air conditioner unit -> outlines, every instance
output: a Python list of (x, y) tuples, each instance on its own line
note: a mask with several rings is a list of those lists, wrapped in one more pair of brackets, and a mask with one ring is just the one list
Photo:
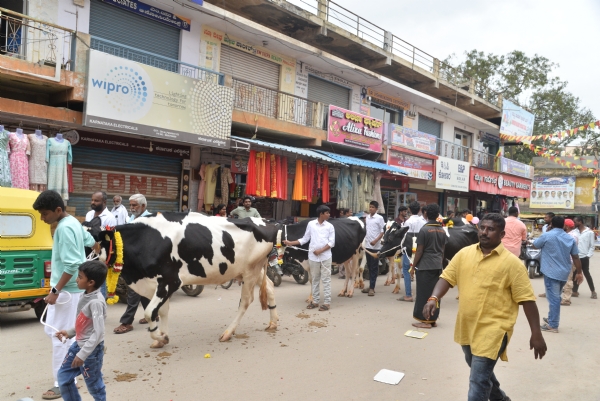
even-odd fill
[(411, 118), (412, 119), (416, 118), (416, 112), (408, 110), (406, 110), (404, 114), (407, 118)]

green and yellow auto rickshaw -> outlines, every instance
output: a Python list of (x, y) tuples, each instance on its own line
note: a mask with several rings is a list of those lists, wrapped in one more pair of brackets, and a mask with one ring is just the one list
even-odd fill
[(53, 243), (50, 226), (42, 221), (39, 213), (31, 207), (39, 194), (37, 192), (21, 189), (0, 187), (0, 314), (24, 311), (34, 309), (38, 319), (43, 312), (46, 303), (41, 299), (47, 295), (50, 289), (51, 259)]

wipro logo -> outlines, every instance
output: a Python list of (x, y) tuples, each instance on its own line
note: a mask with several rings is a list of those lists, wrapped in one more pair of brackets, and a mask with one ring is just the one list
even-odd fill
[(134, 120), (142, 117), (150, 111), (154, 94), (151, 81), (145, 70), (136, 64), (124, 62), (124, 64), (109, 68), (104, 77), (91, 77), (91, 90), (98, 96), (103, 96), (107, 107), (111, 108), (111, 113), (117, 117), (125, 117), (126, 120)]

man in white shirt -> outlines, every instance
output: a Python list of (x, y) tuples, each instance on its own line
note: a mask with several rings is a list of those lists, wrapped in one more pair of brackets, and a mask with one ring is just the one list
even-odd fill
[(555, 215), (553, 212), (549, 212), (544, 216), (544, 220), (546, 224), (542, 227), (542, 233), (546, 233), (547, 232), (549, 227), (551, 224), (552, 220)]
[[(377, 213), (380, 204), (376, 201), (371, 201), (369, 205), (369, 215), (367, 215), (365, 220), (366, 232), (365, 240), (366, 244), (366, 249), (373, 253), (377, 253), (381, 248), (381, 239), (383, 236), (385, 228), (385, 223), (383, 217)], [(362, 289), (362, 293), (368, 293), (369, 296), (374, 296), (377, 277), (379, 273), (379, 259), (367, 254), (366, 254), (368, 270), (369, 270), (370, 283), (369, 288)]]
[(403, 226), (408, 228), (407, 236), (404, 245), (407, 251), (402, 256), (402, 266), (405, 288), (405, 296), (399, 299), (408, 302), (413, 302), (411, 283), (410, 264), (410, 258), (412, 255), (412, 241), (415, 241), (421, 229), (426, 223), (425, 219), (418, 214), (420, 210), (420, 203), (414, 201), (409, 204), (409, 208), (411, 215), (405, 222)]
[[(310, 241), (308, 256), (312, 283), (312, 288), (313, 302), (308, 305), (306, 309), (314, 309), (318, 306), (320, 311), (326, 311), (330, 309), (331, 299), (331, 271), (332, 255), (331, 250), (335, 245), (335, 234), (333, 226), (327, 222), (330, 216), (330, 208), (325, 205), (319, 205), (316, 210), (319, 219), (310, 221), (307, 226), (304, 236), (300, 239), (296, 241), (283, 240), (286, 246), (303, 245)], [(323, 286), (324, 303), (319, 307), (320, 299), (320, 284), (322, 280)]]
[(107, 204), (107, 197), (106, 193), (102, 191), (98, 191), (93, 194), (91, 200), (91, 210), (86, 215), (85, 221), (90, 222), (96, 217), (100, 218), (102, 228), (108, 226), (113, 227), (117, 225), (114, 216), (108, 210), (106, 206)]
[[(591, 299), (597, 299), (597, 294), (595, 291), (593, 280), (590, 273), (589, 266), (590, 260), (594, 253), (595, 247), (595, 233), (590, 228), (585, 225), (581, 216), (577, 216), (573, 218), (576, 229), (580, 232), (578, 245), (579, 257), (581, 261), (582, 270), (591, 291)], [(579, 297), (578, 289), (580, 285), (574, 282), (572, 297)]]
[(127, 209), (122, 203), (122, 197), (119, 195), (115, 195), (113, 198), (113, 202), (114, 206), (111, 211), (111, 212), (115, 218), (117, 225), (121, 225), (126, 224), (128, 220), (128, 216)]

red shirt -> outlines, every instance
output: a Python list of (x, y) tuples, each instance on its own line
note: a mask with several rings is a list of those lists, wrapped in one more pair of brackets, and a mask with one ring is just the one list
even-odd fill
[(524, 223), (520, 221), (517, 217), (511, 216), (506, 218), (505, 235), (502, 241), (505, 248), (518, 257), (520, 256), (521, 248), (521, 241), (526, 240), (527, 238), (527, 229)]

